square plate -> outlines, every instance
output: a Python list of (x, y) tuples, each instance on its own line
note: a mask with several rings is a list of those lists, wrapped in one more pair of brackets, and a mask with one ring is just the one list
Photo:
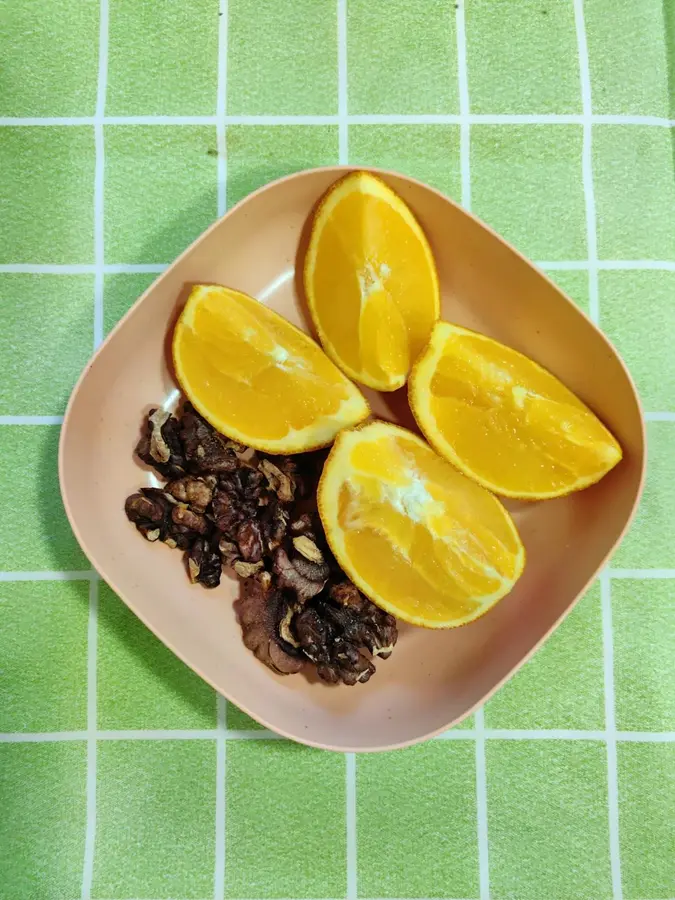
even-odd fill
[[(553, 372), (600, 416), (624, 447), (624, 460), (598, 484), (568, 497), (536, 503), (507, 502), (525, 544), (528, 559), (525, 572), (512, 593), (480, 620), (452, 631), (429, 631), (401, 624), (399, 642), (390, 660), (379, 661), (376, 678), (355, 688), (330, 687), (309, 676), (277, 677), (244, 648), (232, 603), (238, 584), (228, 578), (213, 592), (189, 584), (180, 554), (141, 540), (122, 509), (127, 495), (152, 479), (133, 456), (144, 412), (154, 405), (172, 406), (179, 399), (167, 352), (174, 322), (194, 282), (218, 282), (255, 296), (306, 330), (299, 274), (313, 209), (327, 188), (349, 168), (313, 169), (275, 182), (249, 196), (213, 225), (150, 287), (102, 345), (75, 387), (64, 421), (60, 450), (60, 475), (63, 498), (73, 530), (95, 567), (146, 625), (205, 680), (264, 725), (300, 742), (341, 750), (375, 750), (407, 745), (445, 730), (487, 699), (531, 654), (575, 604), (621, 538), (635, 511), (644, 479), (644, 430), (639, 401), (632, 380), (614, 348), (582, 312), (547, 278), (491, 230), (436, 191), (412, 179), (386, 172), (378, 172), (409, 204), (427, 234), (436, 257), (441, 289), (443, 318), (488, 334), (528, 355)], [(416, 430), (403, 390), (389, 395), (368, 394), (376, 414)]]

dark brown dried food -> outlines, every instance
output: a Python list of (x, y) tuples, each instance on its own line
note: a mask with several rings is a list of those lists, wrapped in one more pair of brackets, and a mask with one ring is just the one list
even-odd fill
[(219, 486), (215, 491), (212, 503), (212, 517), (217, 527), (225, 534), (230, 534), (244, 517), (237, 501), (237, 497), (235, 493)]
[(281, 467), (273, 463), (268, 459), (264, 459), (259, 463), (259, 468), (266, 478), (270, 489), (277, 497), (280, 502), (285, 504), (289, 504), (293, 502), (295, 495), (295, 468), (286, 458), (280, 461)]
[(292, 540), (294, 549), (303, 557), (313, 563), (320, 565), (324, 564), (324, 556), (314, 539), (307, 534), (295, 536)]
[(241, 578), (247, 578), (252, 576), (263, 570), (264, 566), (264, 562), (261, 560), (257, 562), (246, 562), (238, 559), (234, 563), (233, 568), (236, 574)]
[(245, 522), (238, 528), (237, 535), (237, 543), (242, 559), (247, 562), (256, 563), (262, 560), (264, 550), (262, 530), (260, 523), (255, 520), (250, 520)]
[(209, 524), (205, 516), (181, 505), (175, 505), (172, 510), (172, 522), (176, 525), (182, 526), (201, 535), (207, 534), (209, 530)]
[(164, 540), (168, 532), (171, 513), (173, 506), (162, 490), (154, 488), (143, 488), (138, 492), (131, 495), (125, 500), (125, 512), (129, 520), (134, 523), (138, 531), (149, 541)]
[(241, 585), (241, 595), (237, 605), (242, 631), (243, 642), (261, 662), (280, 674), (295, 674), (303, 668), (303, 658), (291, 652), (293, 647), (283, 648), (278, 635), (278, 624), (285, 615), (285, 605), (280, 592), (272, 589), (269, 580), (257, 577), (244, 579)]
[(185, 455), (189, 469), (196, 473), (222, 473), (235, 471), (240, 463), (233, 448), (238, 446), (220, 434), (208, 423), (196, 411), (190, 404), (185, 404), (181, 423), (180, 437), (183, 443)]
[(361, 594), (352, 582), (346, 580), (331, 586), (329, 596), (336, 606), (325, 605), (334, 620), (340, 622), (346, 639), (368, 648), (372, 655), (386, 659), (390, 656), (397, 641), (398, 634), (395, 617), (382, 610)]
[(256, 470), (243, 466), (240, 470), (219, 477), (218, 484), (215, 490), (212, 503), (212, 516), (218, 528), (236, 541), (236, 531), (239, 524), (256, 520), (261, 516), (260, 501), (264, 491), (262, 474)]
[(191, 583), (199, 583), (208, 588), (216, 588), (220, 582), (222, 567), (222, 559), (216, 543), (211, 539), (199, 536), (185, 555), (186, 566)]
[(254, 500), (259, 501), (262, 494), (266, 493), (265, 488), (265, 478), (260, 469), (247, 464), (240, 466), (234, 477), (238, 488), (244, 498), (250, 501)]
[(296, 457), (263, 456), (218, 434), (188, 403), (179, 419), (161, 410), (153, 410), (146, 422), (145, 431), (138, 448), (139, 455), (170, 481), (165, 488), (144, 488), (127, 499), (124, 510), (140, 532), (150, 541), (160, 540), (183, 551), (190, 580), (212, 589), (219, 584), (223, 566), (231, 566), (243, 585), (239, 610), (244, 642), (262, 662), (281, 674), (297, 673), (308, 658), (315, 664), (319, 677), (329, 683), (357, 684), (367, 681), (376, 669), (370, 656), (389, 657), (397, 638), (396, 620), (369, 602), (344, 575), (328, 546), (313, 499), (325, 453), (319, 452)]
[(288, 530), (289, 514), (280, 504), (272, 504), (267, 507), (267, 514), (262, 517), (262, 525), (264, 533), (265, 549), (268, 554), (272, 554), (276, 548), (280, 546), (286, 536)]
[(375, 671), (375, 666), (356, 646), (345, 639), (336, 625), (326, 615), (321, 605), (306, 607), (294, 621), (294, 628), (301, 649), (317, 665), (317, 673), (321, 679), (329, 683), (342, 683), (349, 685), (367, 682)]
[[(292, 614), (284, 624), (286, 631), (296, 639), (300, 650), (315, 663), (319, 677), (327, 682), (351, 685), (368, 681), (376, 668), (365, 652), (386, 658), (390, 655), (397, 640), (396, 622), (392, 617), (378, 608), (360, 593), (357, 588), (342, 575), (341, 580), (309, 601), (293, 603)], [(287, 641), (289, 636), (281, 634)]]
[(215, 476), (198, 477), (190, 475), (173, 481), (166, 485), (165, 490), (177, 500), (187, 504), (197, 513), (204, 513), (212, 500), (215, 486), (217, 482)]
[(178, 420), (165, 410), (159, 409), (152, 409), (148, 415), (145, 424), (145, 430), (138, 443), (135, 451), (139, 458), (159, 472), (165, 478), (177, 478), (185, 474), (186, 468), (185, 455), (179, 434), (180, 428)]
[(135, 524), (137, 529), (150, 541), (161, 541), (171, 548), (186, 550), (190, 548), (200, 533), (207, 533), (210, 525), (203, 515), (197, 514), (178, 503), (172, 495), (158, 488), (142, 488), (140, 491), (128, 497), (125, 503), (125, 511), (129, 519)]
[(313, 537), (312, 533), (313, 529), (313, 520), (309, 513), (303, 513), (302, 515), (290, 522), (289, 529), (292, 535), (300, 535), (309, 534)]
[(170, 526), (170, 530), (164, 542), (167, 546), (173, 549), (188, 550), (192, 545), (198, 536), (197, 533), (184, 526), (178, 525), (172, 522)]
[(273, 570), (276, 575), (279, 588), (289, 590), (295, 594), (300, 605), (304, 603), (320, 593), (324, 588), (330, 572), (329, 567), (325, 564), (312, 563), (299, 555), (291, 559), (283, 548), (279, 547), (275, 552)]
[(231, 542), (223, 536), (220, 537), (218, 547), (222, 557), (223, 565), (230, 566), (239, 559), (239, 548), (235, 543)]

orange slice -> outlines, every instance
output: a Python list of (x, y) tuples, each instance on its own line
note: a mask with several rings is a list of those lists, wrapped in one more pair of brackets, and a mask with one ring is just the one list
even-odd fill
[(339, 430), (357, 423), (369, 416), (369, 406), (358, 388), (346, 378), (313, 340), (283, 318), (246, 294), (222, 286), (200, 285), (193, 289), (175, 328), (173, 339), (173, 357), (176, 374), (181, 387), (194, 406), (216, 429), (234, 440), (271, 453), (297, 453), (331, 444)]
[(340, 433), (326, 463), (318, 489), (319, 511), (331, 549), (345, 572), (372, 601), (402, 620), (429, 628), (449, 628), (468, 623), (482, 615), (511, 590), (522, 571), (526, 557), (516, 527), (499, 500), (437, 455), (425, 442), (405, 429), (378, 421)]
[(442, 321), (435, 326), (429, 345), (415, 366), (409, 384), (409, 402), (419, 426), (434, 448), (463, 472), (487, 488), (505, 496), (526, 499), (544, 499), (568, 494), (598, 481), (623, 457), (619, 444), (597, 417), (551, 373), (520, 353), (488, 337)]
[(369, 173), (358, 171), (346, 176), (333, 185), (322, 200), (314, 221), (304, 267), (304, 284), (310, 313), (324, 349), (351, 378), (377, 390), (392, 391), (405, 384), (412, 364), (427, 343), (431, 330), (439, 315), (439, 285), (433, 255), (421, 227), (404, 201), (379, 178)]

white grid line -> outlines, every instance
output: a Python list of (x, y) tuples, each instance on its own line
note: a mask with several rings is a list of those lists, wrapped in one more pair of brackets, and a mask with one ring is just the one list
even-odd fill
[(61, 425), (63, 421), (63, 416), (39, 416), (19, 415), (15, 416), (9, 415), (2, 415), (0, 418), (0, 425)]
[(217, 124), (217, 116), (210, 115), (206, 116), (180, 116), (159, 115), (155, 116), (109, 116), (104, 118), (104, 125), (120, 125), (124, 126), (129, 125), (152, 126), (156, 125), (171, 126), (177, 125), (196, 126), (202, 125), (213, 126)]
[[(105, 175), (104, 140), (104, 122), (107, 85), (109, 15), (108, 0), (99, 0), (99, 51), (96, 107), (94, 129), (95, 154), (94, 193), (94, 295), (93, 350), (97, 348), (103, 340), (104, 244), (104, 197)], [(97, 629), (100, 579), (97, 574), (92, 572), (89, 585), (89, 609), (87, 639), (87, 764), (86, 787), (86, 828), (81, 893), (81, 900), (90, 900), (92, 887), (96, 838), (97, 726)]]
[(97, 740), (177, 740), (181, 741), (188, 740), (217, 740), (220, 734), (219, 728), (212, 729), (127, 729), (101, 730), (96, 733)]
[[(0, 571), (0, 582), (35, 581), (56, 581), (89, 580), (99, 577), (91, 570), (75, 570), (71, 571), (49, 570), (42, 571)], [(659, 568), (648, 569), (634, 568), (610, 568), (606, 570), (610, 579), (631, 579), (635, 580), (654, 579), (661, 579), (666, 580), (675, 579), (675, 569)], [(451, 730), (448, 734), (455, 734)]]
[(95, 579), (96, 575), (92, 570), (64, 571), (45, 570), (43, 571), (0, 571), (0, 582), (51, 581), (67, 581), (90, 580)]
[(97, 267), (93, 264), (73, 264), (69, 265), (59, 264), (50, 264), (12, 263), (0, 265), (0, 273), (5, 274), (25, 274), (38, 275), (43, 274), (66, 275), (71, 275), (94, 274)]
[[(612, 886), (614, 900), (622, 900), (621, 868), (619, 834), (616, 739), (613, 663), (613, 643), (611, 610), (610, 575), (605, 569), (600, 575), (600, 585), (602, 616), (606, 742), (607, 754), (607, 775), (609, 850)], [(597, 254), (597, 221), (593, 177), (592, 132), (593, 128), (590, 66), (585, 23), (583, 0), (573, 0), (574, 12), (578, 49), (583, 116), (584, 120), (583, 130), (582, 171), (586, 211), (588, 253), (589, 301), (590, 318), (597, 324), (600, 319)]]
[[(582, 114), (468, 114), (470, 125), (584, 125), (587, 119), (593, 125), (641, 126), (675, 128), (675, 119), (654, 116), (593, 114), (588, 117)], [(99, 120), (99, 116), (67, 117), (0, 117), (0, 127), (84, 127), (96, 124), (126, 126), (218, 126), (218, 115), (198, 116), (104, 116)], [(461, 114), (354, 114), (345, 116), (349, 124), (376, 125), (460, 125), (463, 118)], [(339, 126), (341, 116), (337, 115), (225, 115), (225, 125), (267, 126), (288, 125), (328, 125)], [(461, 10), (461, 2), (456, 12)]]
[(662, 270), (675, 271), (675, 261), (642, 260), (632, 261), (628, 260), (618, 261), (611, 261), (597, 260), (596, 263), (599, 270), (631, 270), (635, 269), (642, 270)]
[(337, 56), (338, 78), (338, 126), (339, 164), (348, 164), (348, 125), (349, 121), (348, 110), (348, 80), (347, 17), (346, 0), (337, 0)]
[(227, 86), (227, 57), (228, 23), (229, 14), (228, 7), (228, 0), (220, 0), (219, 9), (218, 66), (218, 75), (216, 105), (217, 116), (216, 121), (218, 158), (217, 163), (217, 213), (219, 218), (225, 214), (227, 205), (227, 161), (226, 138), (226, 108)]
[(609, 568), (608, 572), (610, 579), (632, 579), (636, 580), (651, 579), (675, 579), (675, 569), (620, 569), (613, 569)]
[(464, 0), (460, 0), (456, 5), (455, 21), (456, 33), (457, 75), (460, 114), (459, 118), (460, 130), (460, 162), (461, 184), (461, 199), (462, 205), (467, 211), (471, 209), (470, 145), (470, 103), (469, 99), (465, 17)]
[(599, 311), (596, 214), (592, 162), (592, 104), (590, 70), (582, 0), (574, 0), (574, 11), (580, 71), (581, 94), (583, 115), (582, 178), (585, 202), (588, 263), (589, 305), (590, 318), (597, 324), (599, 320)]
[(90, 900), (93, 876), (96, 828), (96, 812), (97, 744), (96, 734), (97, 718), (97, 628), (99, 589), (99, 578), (91, 578), (89, 586), (89, 606), (87, 640), (87, 733), (86, 806), (86, 824), (81, 896), (83, 900)]
[[(227, 749), (227, 701), (222, 695), (217, 694), (216, 778), (214, 900), (223, 900), (225, 893), (226, 855), (226, 823), (227, 807), (226, 784)], [(227, 207), (227, 152), (226, 129), (228, 41), (229, 25), (229, 15), (228, 0), (219, 0), (218, 57), (218, 74), (216, 104), (217, 122), (216, 126), (218, 159), (217, 160), (217, 213), (220, 218), (225, 214)]]
[(346, 900), (357, 900), (358, 894), (358, 855), (357, 832), (357, 794), (356, 757), (355, 753), (345, 753), (345, 780), (346, 784), (345, 801), (346, 812), (345, 817), (346, 839)]
[(45, 743), (73, 741), (86, 741), (88, 736), (88, 731), (75, 731), (73, 732), (48, 732), (26, 733), (18, 732), (0, 733), (0, 743)]
[[(466, 36), (466, 26), (464, 0), (460, 0), (455, 5), (455, 18), (458, 90), (460, 117), (460, 154), (461, 204), (467, 211), (471, 211), (471, 183), (470, 156), (471, 128)], [(487, 782), (483, 709), (481, 706), (475, 713), (475, 767), (476, 821), (479, 876), (479, 892), (480, 900), (489, 900), (490, 892), (488, 826), (487, 801)]]
[(93, 347), (94, 351), (103, 340), (103, 325), (104, 259), (104, 195), (105, 173), (104, 146), (104, 127), (99, 123), (94, 127), (95, 148), (94, 218), (94, 256), (95, 260), (94, 281), (94, 302)]
[(170, 263), (150, 263), (148, 264), (107, 264), (103, 266), (104, 274), (162, 274), (168, 267)]
[(215, 859), (214, 882), (214, 900), (223, 900), (225, 893), (226, 832), (226, 750), (227, 732), (226, 722), (227, 708), (227, 702), (223, 696), (218, 693), (217, 698), (216, 762), (216, 801), (215, 824)]
[(65, 275), (74, 275), (95, 274), (101, 270), (106, 274), (136, 274), (140, 273), (159, 274), (165, 271), (169, 264), (165, 263), (135, 264), (104, 264), (100, 265), (94, 264), (43, 264), (22, 263), (18, 264), (0, 264), (0, 274), (25, 274), (38, 275), (42, 274)]
[[(357, 805), (356, 758), (354, 753), (345, 753), (345, 834), (346, 896), (347, 900), (357, 900), (358, 894), (357, 827)], [(349, 160), (348, 74), (347, 21), (347, 0), (336, 0), (338, 94), (338, 160), (341, 165), (346, 165)]]
[(480, 707), (474, 714), (475, 728), (476, 791), (477, 830), (478, 846), (479, 881), (479, 892), (480, 900), (489, 900), (490, 893), (488, 819), (487, 775), (484, 717), (484, 708)]
[(618, 776), (617, 765), (617, 740), (615, 710), (614, 665), (611, 593), (611, 582), (608, 574), (604, 571), (600, 577), (600, 587), (603, 637), (604, 663), (605, 726), (607, 734), (606, 744), (607, 752), (607, 780), (609, 819), (609, 841), (611, 874), (614, 900), (621, 900), (622, 896), (621, 864), (619, 830)]
[(515, 741), (542, 740), (553, 740), (558, 741), (567, 740), (606, 741), (606, 732), (597, 730), (557, 729), (495, 729), (485, 728), (484, 733), (486, 740), (510, 740)]
[[(18, 415), (0, 415), (0, 425), (42, 425), (47, 426), (62, 425), (64, 416), (40, 416)], [(670, 422), (675, 422), (675, 412), (669, 411), (648, 411), (643, 414), (646, 421)], [(259, 298), (264, 303), (264, 298)]]
[(667, 411), (663, 411), (661, 412), (645, 412), (644, 417), (646, 421), (675, 422), (675, 412)]
[(96, 108), (94, 128), (95, 150), (94, 199), (94, 260), (95, 264), (94, 301), (94, 319), (93, 334), (94, 350), (102, 342), (103, 334), (104, 244), (104, 203), (105, 181), (104, 122), (107, 86), (109, 14), (108, 0), (100, 0), (99, 9), (99, 55)]
[[(104, 274), (162, 274), (171, 263), (108, 263), (99, 268), (94, 264), (69, 264), (11, 263), (0, 264), (0, 274), (29, 274), (76, 275), (95, 274), (101, 267)], [(627, 271), (640, 270), (675, 271), (675, 260), (596, 260), (597, 269), (604, 271)], [(588, 260), (552, 260), (550, 261), (535, 261), (535, 266), (548, 271), (586, 271), (590, 268)]]
[[(598, 270), (604, 271), (641, 270), (656, 270), (675, 271), (675, 261), (657, 260), (596, 260), (595, 264)], [(549, 270), (589, 270), (589, 260), (575, 260), (573, 261), (539, 261), (534, 264), (541, 268)]]
[[(214, 728), (189, 730), (154, 729), (100, 730), (95, 732), (95, 741), (218, 741), (221, 737), (228, 741), (251, 741), (287, 740), (276, 733), (265, 729), (243, 730)], [(606, 743), (608, 738), (607, 731), (563, 729), (505, 729), (483, 728), (484, 741), (584, 741)], [(89, 737), (89, 730), (60, 732), (12, 732), (0, 733), (0, 743), (41, 743), (87, 741)], [(675, 732), (615, 731), (616, 743), (675, 743)], [(478, 729), (455, 728), (431, 739), (435, 741), (476, 741)]]

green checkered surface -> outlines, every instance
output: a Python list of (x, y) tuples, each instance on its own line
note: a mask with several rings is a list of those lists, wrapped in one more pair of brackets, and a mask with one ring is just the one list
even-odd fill
[[(0, 891), (0, 900), (160, 900), (426, 898), (493, 900), (667, 900), (675, 897), (675, 240), (675, 2), (668, 0), (10, 0), (0, 14)], [(317, 752), (276, 738), (222, 699), (173, 656), (94, 575), (68, 527), (59, 497), (56, 464), (59, 429), (69, 392), (90, 354), (128, 307), (177, 254), (233, 202), (275, 177), (303, 168), (338, 163), (390, 167), (425, 180), (470, 208), (545, 269), (606, 332), (625, 357), (645, 402), (650, 456), (645, 496), (634, 527), (598, 581), (537, 655), (475, 716), (441, 738), (405, 752), (357, 756)]]

